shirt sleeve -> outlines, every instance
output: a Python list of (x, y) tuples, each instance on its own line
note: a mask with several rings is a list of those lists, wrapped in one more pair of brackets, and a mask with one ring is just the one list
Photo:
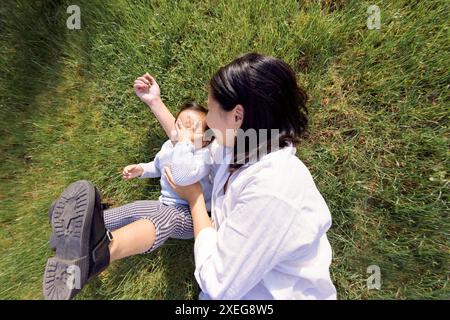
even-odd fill
[(169, 139), (162, 145), (161, 149), (155, 156), (154, 161), (152, 161), (148, 163), (139, 163), (139, 165), (143, 168), (143, 172), (139, 179), (150, 178), (154, 178), (161, 177), (160, 158), (162, 153), (169, 149), (172, 144), (171, 140)]
[(139, 179), (150, 178), (154, 178), (161, 177), (160, 163), (159, 158), (160, 158), (161, 150), (163, 150), (164, 146), (163, 144), (163, 147), (155, 156), (154, 160), (148, 163), (139, 163), (139, 165), (143, 168), (143, 172)]
[(241, 192), (233, 209), (228, 216), (221, 224), (217, 231), (213, 228), (204, 228), (197, 236), (194, 246), (195, 270), (194, 275), (202, 291), (213, 299), (240, 299), (260, 281), (268, 271), (272, 270), (274, 266), (298, 249), (311, 243), (316, 236), (315, 231), (311, 229), (299, 235), (297, 221), (299, 210), (298, 206), (280, 196), (260, 191), (257, 186), (248, 186)]
[(143, 168), (143, 172), (141, 176), (137, 177), (140, 179), (149, 178), (154, 178), (161, 177), (161, 172), (158, 167), (157, 165), (157, 161), (155, 160), (148, 163), (139, 163), (139, 165)]
[(184, 186), (189, 185), (201, 180), (210, 173), (211, 165), (211, 161), (208, 156), (210, 152), (206, 149), (195, 151), (194, 144), (190, 141), (180, 141), (175, 146), (172, 155), (171, 168), (174, 181), (177, 185)]

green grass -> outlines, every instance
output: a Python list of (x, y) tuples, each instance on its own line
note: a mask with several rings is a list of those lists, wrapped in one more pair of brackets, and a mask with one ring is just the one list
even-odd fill
[[(67, 30), (66, 25), (68, 1), (23, 1), (6, 0), (0, 7), (0, 299), (42, 299), (41, 282), (46, 260), (51, 254), (48, 244), (50, 229), (47, 218), (47, 209), (54, 198), (70, 183), (79, 179), (89, 179), (99, 186), (106, 200), (116, 206), (140, 199), (156, 199), (160, 193), (158, 180), (123, 181), (119, 175), (124, 165), (144, 161), (150, 161), (166, 138), (154, 117), (133, 94), (133, 79), (147, 71), (155, 75), (161, 87), (164, 100), (174, 113), (185, 98), (191, 97), (202, 103), (206, 98), (206, 84), (212, 73), (241, 53), (255, 51), (280, 57), (293, 66), (310, 96), (310, 133), (298, 149), (298, 156), (310, 169), (332, 213), (333, 225), (328, 234), (334, 251), (331, 273), (340, 299), (386, 299), (449, 298), (449, 243), (448, 172), (449, 60), (448, 1), (375, 1), (381, 10), (381, 30), (369, 30), (366, 26), (367, 8), (373, 1), (299, 1), (253, 1), (80, 1), (82, 30)], [(163, 247), (149, 255), (136, 256), (115, 263), (80, 294), (79, 299), (197, 299), (198, 287), (193, 276), (193, 241), (169, 240)], [(379, 264), (382, 274), (382, 290), (367, 290), (366, 267)]]

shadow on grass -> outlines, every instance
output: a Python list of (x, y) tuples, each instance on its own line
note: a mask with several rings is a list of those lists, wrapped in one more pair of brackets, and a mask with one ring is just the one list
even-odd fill
[[(14, 3), (8, 2), (1, 13), (2, 18), (0, 35), (7, 39), (12, 53), (6, 60), (1, 63), (6, 71), (0, 77), (5, 94), (0, 101), (7, 107), (1, 111), (2, 121), (10, 125), (0, 129), (1, 136), (15, 134), (11, 138), (0, 143), (2, 158), (7, 157), (10, 164), (12, 159), (25, 165), (24, 170), (33, 162), (27, 158), (28, 150), (33, 146), (32, 135), (26, 134), (32, 131), (34, 127), (28, 127), (34, 117), (38, 117), (41, 112), (51, 115), (59, 112), (57, 108), (38, 103), (37, 99), (43, 93), (58, 94), (55, 90), (64, 80), (63, 74), (63, 59), (73, 59), (82, 64), (79, 75), (82, 80), (87, 79), (91, 58), (90, 54), (94, 32), (79, 33), (69, 40), (65, 23), (67, 17), (65, 1), (59, 0), (30, 2), (24, 1)], [(183, 299), (196, 297), (195, 280), (193, 276), (193, 240), (174, 240), (170, 239), (160, 249), (144, 257), (137, 256), (119, 262), (106, 271), (112, 274), (112, 280), (108, 285), (114, 289), (109, 293), (102, 290), (103, 283), (101, 278), (97, 278), (92, 281), (81, 296), (90, 299), (116, 298), (124, 280), (129, 279), (130, 271), (136, 273), (153, 272), (155, 265), (162, 273), (165, 287), (157, 292), (162, 292), (161, 299)], [(155, 199), (160, 192), (159, 183), (156, 179), (146, 184), (142, 193), (144, 199)], [(140, 150), (141, 154), (148, 154), (152, 150), (159, 149), (164, 139), (155, 139), (149, 135), (148, 143)], [(2, 181), (12, 194), (20, 193), (14, 187), (14, 177), (5, 176), (2, 171)], [(67, 41), (75, 41), (79, 49), (76, 57), (71, 56), (70, 45)], [(11, 212), (8, 217), (2, 217), (2, 221), (15, 219), (16, 210), (7, 210)], [(146, 298), (145, 290), (143, 296), (133, 296), (134, 299)], [(18, 246), (7, 250), (21, 250)], [(139, 280), (132, 278), (131, 284)], [(9, 206), (14, 208), (13, 200)], [(5, 172), (10, 170), (4, 165)], [(46, 109), (40, 110), (45, 105)], [(121, 296), (127, 296), (126, 292)]]
[[(2, 106), (0, 124), (0, 136), (8, 138), (0, 141), (0, 160), (15, 159), (24, 165), (28, 165), (31, 159), (27, 157), (27, 149), (32, 142), (26, 132), (27, 121), (33, 117), (38, 111), (36, 97), (45, 90), (51, 80), (52, 86), (61, 81), (60, 74), (61, 68), (59, 63), (65, 42), (65, 32), (51, 34), (53, 29), (57, 28), (58, 22), (49, 18), (57, 13), (60, 1), (47, 1), (34, 3), (33, 5), (27, 4), (22, 1), (14, 4), (7, 2), (0, 14), (1, 25), (0, 30), (0, 37), (5, 40), (4, 45), (9, 47), (8, 53), (0, 64), (3, 70), (0, 76), (1, 86), (4, 92), (0, 98), (0, 102)], [(9, 183), (9, 176), (5, 176), (4, 182)]]
[(49, 87), (55, 87), (55, 81), (61, 81), (60, 74), (61, 68), (60, 61), (66, 41), (65, 27), (62, 23), (61, 10), (62, 1), (58, 0), (51, 1), (41, 1), (33, 3), (17, 2), (17, 7), (4, 10), (3, 14), (9, 12), (8, 16), (2, 17), (3, 22), (2, 35), (10, 39), (14, 48), (12, 57), (7, 57), (8, 71), (2, 76), (5, 83), (9, 108), (13, 107), (13, 111), (27, 111), (23, 115), (32, 114), (36, 96)]

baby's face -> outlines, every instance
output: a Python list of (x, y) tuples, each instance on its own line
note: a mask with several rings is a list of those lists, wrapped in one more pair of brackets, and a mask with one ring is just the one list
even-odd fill
[[(191, 127), (191, 125), (193, 129), (194, 124), (198, 121), (200, 121), (201, 125), (201, 133), (203, 136), (206, 129), (207, 124), (206, 123), (206, 115), (203, 113), (198, 111), (192, 110), (184, 110), (179, 114), (178, 119), (182, 122), (185, 127)], [(193, 139), (190, 140), (194, 143)]]

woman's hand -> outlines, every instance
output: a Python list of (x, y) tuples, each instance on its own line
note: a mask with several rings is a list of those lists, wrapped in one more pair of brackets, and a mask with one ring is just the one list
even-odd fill
[(137, 78), (134, 83), (134, 89), (136, 94), (140, 99), (140, 100), (149, 105), (151, 105), (160, 100), (160, 88), (158, 84), (154, 78), (149, 74), (147, 73), (142, 76)]
[(139, 165), (133, 164), (127, 166), (123, 169), (122, 174), (123, 179), (128, 180), (141, 176), (143, 172), (143, 168)]
[(194, 203), (203, 193), (202, 188), (200, 182), (197, 182), (193, 184), (186, 186), (182, 186), (176, 185), (173, 179), (171, 171), (169, 167), (164, 167), (165, 174), (169, 183), (169, 184), (174, 191), (183, 199), (187, 201), (190, 205)]

